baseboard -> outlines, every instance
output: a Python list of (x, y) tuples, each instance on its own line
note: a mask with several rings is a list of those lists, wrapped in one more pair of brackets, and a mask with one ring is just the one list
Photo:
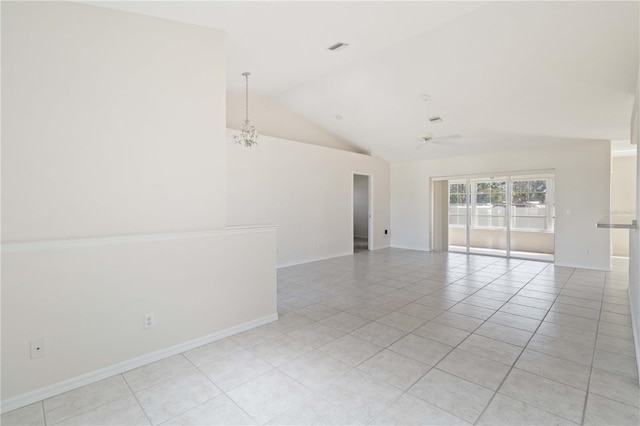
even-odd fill
[(110, 377), (142, 366), (198, 347), (271, 322), (278, 319), (278, 313), (263, 317), (202, 337), (153, 352), (88, 373), (1, 401), (1, 412), (4, 413), (51, 397)]
[(424, 252), (428, 252), (432, 251), (428, 248), (422, 247), (410, 246), (396, 245), (392, 244), (387, 247), (392, 248), (394, 248), (407, 250), (411, 250)]
[(640, 378), (640, 312), (640, 306), (634, 306), (635, 304), (631, 292), (631, 286), (629, 286), (628, 291), (628, 296), (630, 303), (630, 309), (632, 328), (632, 333), (634, 341), (637, 370)]
[(324, 256), (309, 258), (304, 259), (291, 262), (278, 263), (277, 268), (283, 268), (303, 264), (330, 259), (344, 256), (351, 255), (354, 253), (351, 251), (346, 252)]
[(593, 265), (579, 265), (575, 264), (565, 263), (554, 261), (554, 266), (560, 267), (564, 267), (578, 269), (582, 269), (598, 271), (603, 271), (607, 272), (611, 271), (611, 267), (597, 267)]

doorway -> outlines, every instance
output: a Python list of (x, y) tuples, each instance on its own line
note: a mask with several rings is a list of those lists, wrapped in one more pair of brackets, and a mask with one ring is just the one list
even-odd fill
[(371, 198), (372, 190), (371, 185), (372, 175), (358, 174), (354, 173), (353, 177), (353, 249), (354, 253), (365, 251), (372, 250), (372, 240), (371, 236), (372, 218), (372, 202)]

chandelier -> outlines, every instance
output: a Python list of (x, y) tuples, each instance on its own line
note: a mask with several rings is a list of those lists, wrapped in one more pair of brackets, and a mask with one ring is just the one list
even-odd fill
[(245, 101), (245, 113), (246, 113), (244, 122), (242, 123), (241, 130), (240, 134), (234, 136), (234, 140), (236, 144), (240, 144), (246, 147), (251, 147), (257, 144), (258, 134), (254, 126), (249, 122), (248, 114), (248, 77), (250, 74), (249, 72), (245, 72), (241, 74), (245, 77), (246, 82)]

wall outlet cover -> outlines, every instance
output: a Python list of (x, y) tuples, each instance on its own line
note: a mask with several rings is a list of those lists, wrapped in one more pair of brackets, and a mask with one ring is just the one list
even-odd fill
[(144, 314), (144, 322), (143, 324), (145, 329), (155, 327), (156, 323), (155, 322), (155, 315), (152, 313), (146, 313), (148, 314)]

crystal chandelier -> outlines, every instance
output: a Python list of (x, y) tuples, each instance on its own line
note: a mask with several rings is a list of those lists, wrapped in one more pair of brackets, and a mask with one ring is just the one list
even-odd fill
[(251, 147), (257, 144), (258, 134), (254, 126), (249, 122), (248, 113), (248, 77), (250, 74), (249, 72), (245, 72), (241, 74), (246, 78), (246, 104), (246, 113), (244, 122), (242, 123), (241, 130), (240, 134), (234, 136), (234, 140), (236, 144), (240, 144), (246, 147)]

